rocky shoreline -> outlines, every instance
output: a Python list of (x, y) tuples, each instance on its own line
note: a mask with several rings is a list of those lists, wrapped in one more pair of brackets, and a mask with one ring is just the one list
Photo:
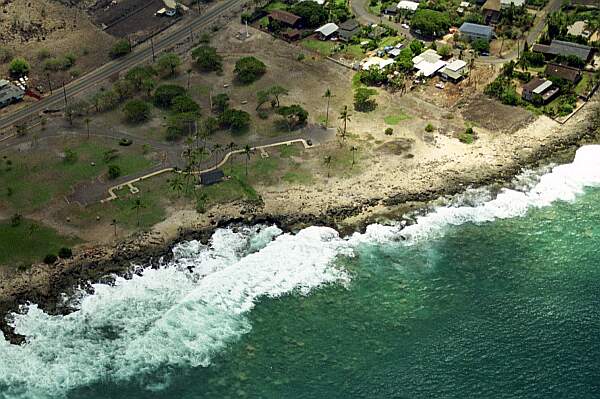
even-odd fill
[[(171, 249), (177, 242), (194, 239), (206, 242), (217, 228), (247, 224), (277, 224), (282, 230), (293, 232), (311, 225), (327, 226), (337, 229), (342, 236), (358, 231), (364, 231), (367, 225), (385, 220), (398, 220), (407, 212), (427, 208), (427, 204), (436, 199), (461, 193), (468, 187), (503, 186), (525, 168), (532, 167), (551, 162), (563, 163), (572, 160), (576, 149), (583, 145), (600, 142), (600, 134), (597, 121), (585, 119), (566, 129), (567, 133), (554, 138), (552, 142), (542, 143), (528, 154), (521, 157), (509, 165), (499, 165), (490, 173), (473, 177), (459, 176), (449, 179), (441, 186), (415, 192), (399, 193), (386, 197), (363, 198), (358, 203), (325, 209), (318, 213), (297, 212), (293, 213), (267, 213), (258, 205), (247, 207), (241, 217), (215, 216), (207, 227), (188, 229), (179, 229), (177, 234), (166, 239), (156, 232), (141, 233), (112, 247), (99, 245), (76, 254), (74, 258), (60, 261), (54, 265), (36, 265), (25, 271), (8, 276), (0, 282), (0, 329), (12, 344), (24, 343), (24, 338), (14, 333), (6, 317), (12, 312), (17, 312), (22, 305), (33, 302), (49, 314), (66, 314), (74, 310), (64, 303), (64, 294), (68, 296), (81, 288), (91, 290), (91, 283), (111, 281), (111, 275), (127, 276), (140, 271), (141, 264), (145, 267), (156, 267), (161, 262), (168, 261), (172, 255)], [(351, 223), (339, 223), (351, 219)]]

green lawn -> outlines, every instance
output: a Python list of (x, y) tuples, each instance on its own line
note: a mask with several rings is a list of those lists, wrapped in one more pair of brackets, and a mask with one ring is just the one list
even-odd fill
[(271, 11), (278, 10), (286, 10), (288, 9), (288, 5), (284, 3), (279, 1), (275, 1), (267, 5), (264, 9), (269, 12)]
[(18, 226), (14, 227), (8, 222), (0, 222), (0, 264), (12, 267), (20, 265), (28, 265), (32, 263), (42, 261), (45, 255), (52, 253), (56, 255), (61, 247), (71, 247), (81, 241), (74, 237), (65, 237), (58, 234), (55, 230), (51, 228), (26, 219), (24, 219)]
[(360, 45), (356, 44), (358, 45), (349, 45), (345, 48), (343, 53), (348, 55), (356, 59), (360, 59), (364, 58), (365, 54), (363, 49)]
[(324, 56), (330, 56), (333, 50), (337, 43), (330, 41), (325, 41), (314, 39), (306, 39), (302, 41), (301, 40), (301, 44), (308, 49), (315, 51)]
[(582, 78), (575, 88), (575, 92), (579, 95), (586, 94), (588, 90), (588, 85), (589, 83), (592, 79), (592, 75), (584, 72), (582, 75)]
[(392, 37), (387, 37), (383, 39), (382, 40), (380, 43), (380, 47), (391, 46), (393, 46), (401, 42), (402, 42), (403, 38), (399, 36), (390, 36)]
[(396, 114), (390, 115), (384, 118), (384, 122), (389, 125), (393, 125), (391, 126), (397, 125), (402, 121), (409, 119), (410, 119), (410, 116), (401, 111), (400, 112)]
[[(73, 186), (79, 183), (107, 173), (108, 165), (103, 159), (104, 152), (111, 148), (116, 148), (120, 155), (109, 163), (117, 165), (121, 168), (122, 175), (127, 175), (152, 166), (152, 162), (144, 157), (140, 146), (125, 147), (113, 146), (88, 141), (67, 147), (77, 154), (77, 161), (70, 163), (65, 162), (62, 158), (52, 151), (34, 151), (30, 153), (9, 155), (0, 162), (0, 185), (3, 189), (0, 193), (0, 204), (4, 203), (9, 205), (13, 210), (21, 213), (39, 209), (55, 198), (69, 194)], [(95, 166), (90, 165), (94, 162)]]

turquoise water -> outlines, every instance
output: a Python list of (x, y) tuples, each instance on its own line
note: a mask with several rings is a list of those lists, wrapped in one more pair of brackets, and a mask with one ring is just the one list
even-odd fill
[[(118, 280), (114, 287), (97, 285), (96, 294), (82, 298), (79, 311), (65, 317), (48, 316), (33, 306), (15, 321), (18, 330), (29, 338), (28, 344), (16, 348), (0, 341), (0, 398), (8, 398), (366, 398), (599, 398), (600, 394), (600, 188), (589, 188), (574, 198), (575, 180), (554, 172), (528, 193), (508, 192), (476, 208), (443, 208), (420, 220), (419, 225), (402, 231), (408, 240), (399, 240), (399, 230), (380, 226), (363, 235), (341, 240), (330, 228), (311, 228), (292, 236), (273, 227), (217, 232), (210, 247), (191, 242), (176, 250), (176, 262), (158, 270), (150, 270), (130, 281)], [(188, 264), (197, 266), (191, 275), (187, 270)], [(542, 206), (548, 198), (555, 202)]]
[(351, 271), (352, 281), (347, 289), (336, 286), (320, 289), (307, 297), (292, 295), (280, 299), (263, 301), (250, 313), (252, 331), (217, 356), (208, 368), (170, 370), (171, 379), (168, 388), (153, 393), (142, 388), (149, 380), (115, 385), (102, 383), (73, 393), (69, 398), (316, 398), (599, 398), (600, 391), (600, 190), (593, 190), (572, 204), (560, 203), (549, 208), (531, 211), (527, 217), (498, 221), (480, 226), (465, 225), (449, 229), (444, 236), (412, 247), (363, 245), (357, 258), (340, 260), (340, 265)]

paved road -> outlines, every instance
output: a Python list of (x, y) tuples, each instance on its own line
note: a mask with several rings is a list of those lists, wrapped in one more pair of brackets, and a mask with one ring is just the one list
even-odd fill
[[(155, 53), (161, 52), (187, 40), (190, 34), (190, 30), (195, 31), (205, 27), (218, 20), (218, 18), (242, 4), (242, 0), (223, 0), (211, 7), (205, 14), (183, 21), (176, 25), (174, 29), (169, 29), (154, 40)], [(110, 62), (72, 82), (66, 86), (66, 95), (70, 97), (89, 90), (111, 76), (126, 70), (152, 57), (152, 48), (148, 42), (139, 46), (130, 54), (122, 58)], [(45, 109), (60, 108), (65, 104), (62, 90), (55, 90), (55, 93), (38, 102), (0, 118), (0, 130), (12, 127), (19, 122), (36, 116)]]
[(359, 21), (365, 24), (377, 24), (384, 23), (396, 29), (401, 33), (407, 37), (407, 39), (412, 40), (413, 36), (409, 30), (402, 27), (401, 24), (390, 21), (387, 16), (382, 16), (382, 17), (371, 14), (368, 10), (368, 4), (369, 0), (351, 0), (350, 4), (352, 11)]

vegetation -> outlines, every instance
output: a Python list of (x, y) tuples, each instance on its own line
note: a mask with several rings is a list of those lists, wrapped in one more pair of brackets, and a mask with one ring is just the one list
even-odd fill
[(253, 82), (259, 79), (266, 71), (266, 65), (261, 61), (254, 57), (250, 56), (248, 57), (244, 57), (240, 59), (236, 62), (234, 72), (237, 76), (237, 80), (244, 84), (248, 84)]
[(120, 39), (112, 46), (109, 52), (110, 57), (114, 59), (114, 58), (118, 58), (123, 56), (131, 52), (131, 46), (128, 40), (124, 39)]
[(459, 141), (460, 141), (466, 144), (470, 144), (474, 142), (474, 133), (473, 129), (470, 127), (463, 132), (459, 134)]
[(134, 123), (138, 123), (143, 122), (149, 119), (151, 114), (151, 106), (146, 102), (142, 100), (138, 99), (133, 99), (126, 102), (123, 108), (123, 112), (127, 121)]
[(306, 2), (301, 2), (297, 3), (291, 8), (291, 12), (296, 15), (302, 17), (305, 23), (308, 28), (316, 28), (320, 26), (326, 22), (328, 17), (325, 8), (315, 2), (308, 1)]
[(248, 128), (250, 124), (250, 115), (245, 111), (228, 108), (219, 116), (218, 121), (222, 128), (227, 128), (237, 132), (242, 131)]
[(206, 45), (198, 47), (192, 51), (191, 55), (199, 69), (203, 71), (222, 71), (222, 63), (223, 59), (217, 52), (215, 48)]
[(120, 176), (121, 176), (121, 169), (118, 165), (112, 164), (110, 164), (108, 170), (108, 176), (112, 181)]
[(354, 106), (355, 110), (362, 112), (368, 112), (374, 110), (377, 106), (376, 101), (371, 97), (378, 93), (375, 89), (373, 89), (362, 87), (360, 87), (355, 90), (354, 97)]
[(471, 42), (471, 46), (473, 50), (480, 54), (485, 53), (489, 53), (490, 49), (490, 45), (488, 41), (484, 39), (477, 39)]
[(21, 58), (15, 58), (10, 62), (9, 67), (9, 71), (12, 76), (17, 77), (21, 77), (27, 75), (30, 69), (30, 65), (29, 64), (25, 59)]
[(424, 35), (436, 37), (446, 33), (451, 25), (450, 19), (447, 13), (426, 9), (418, 9), (414, 14), (411, 22), (413, 29), (418, 30)]
[(308, 118), (308, 112), (299, 105), (297, 104), (288, 106), (282, 107), (277, 110), (277, 113), (283, 117), (286, 121), (289, 130), (291, 130), (305, 124)]
[(156, 65), (157, 69), (162, 75), (171, 76), (175, 75), (177, 67), (181, 65), (182, 61), (178, 55), (174, 53), (165, 53), (158, 58)]
[(182, 87), (177, 85), (166, 84), (158, 87), (155, 91), (153, 98), (154, 105), (161, 108), (172, 108), (175, 98), (186, 95), (186, 90)]

